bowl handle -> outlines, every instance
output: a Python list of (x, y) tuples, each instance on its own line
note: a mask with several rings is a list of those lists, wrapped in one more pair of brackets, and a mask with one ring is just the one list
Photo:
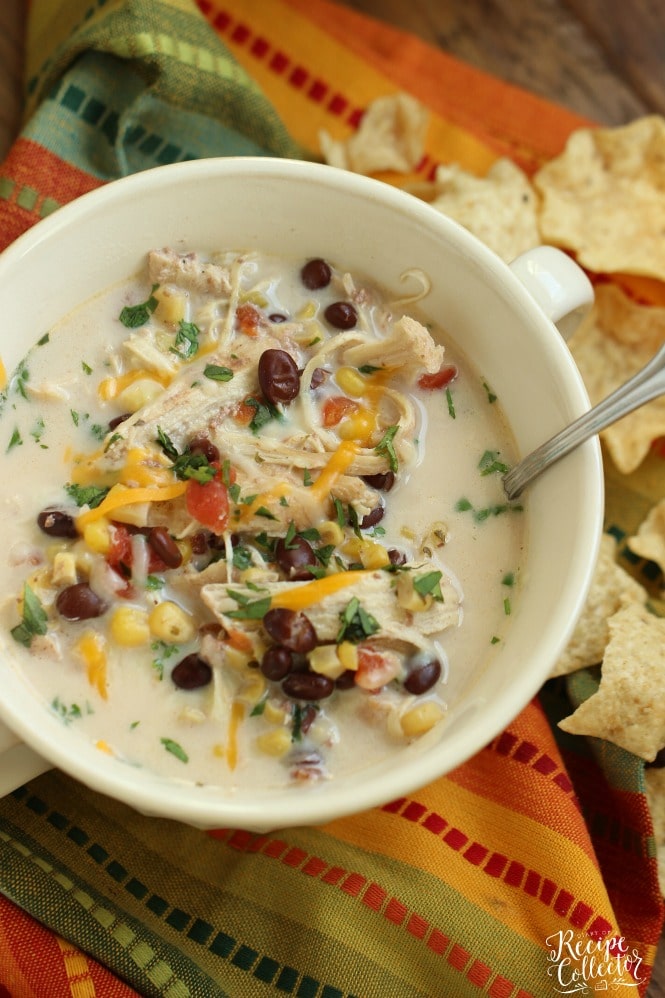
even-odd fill
[(0, 797), (4, 796), (25, 783), (49, 769), (53, 766), (27, 746), (0, 721)]
[(511, 270), (551, 321), (556, 324), (564, 339), (569, 339), (591, 307), (594, 297), (593, 286), (585, 273), (573, 259), (562, 251), (550, 246), (539, 246), (522, 254), (510, 263)]

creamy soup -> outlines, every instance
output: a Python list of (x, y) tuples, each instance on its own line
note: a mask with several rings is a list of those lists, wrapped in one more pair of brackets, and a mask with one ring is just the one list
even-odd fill
[(414, 296), (405, 300), (326, 260), (286, 261), (250, 253), (179, 254), (167, 249), (149, 252), (144, 273), (89, 300), (43, 336), (8, 380), (0, 425), (5, 451), (0, 532), (3, 645), (51, 711), (101, 751), (163, 775), (228, 788), (317, 782), (373, 763), (447, 724), (453, 692), (501, 640), (519, 594), (523, 509), (504, 500), (501, 478), (513, 460), (512, 441), (491, 385), (446, 338), (413, 310), (428, 289), (425, 274), (409, 274)]

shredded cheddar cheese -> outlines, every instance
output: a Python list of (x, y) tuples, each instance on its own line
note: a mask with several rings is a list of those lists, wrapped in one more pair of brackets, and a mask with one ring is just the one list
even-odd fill
[(183, 495), (187, 487), (187, 483), (183, 481), (175, 481), (170, 485), (162, 487), (146, 487), (130, 488), (121, 484), (114, 485), (105, 498), (97, 507), (88, 510), (77, 517), (76, 523), (79, 530), (83, 530), (88, 524), (120, 507), (139, 503), (167, 501)]
[(99, 693), (104, 700), (108, 699), (107, 680), (107, 657), (105, 640), (99, 633), (87, 630), (77, 642), (76, 649), (85, 663), (88, 681)]
[(165, 388), (170, 382), (173, 376), (152, 370), (139, 369), (129, 371), (124, 374), (107, 378), (100, 382), (98, 389), (98, 394), (101, 401), (108, 401), (114, 399), (126, 388), (138, 380), (144, 379), (148, 379), (161, 383)]
[(226, 760), (230, 770), (234, 770), (238, 761), (238, 729), (244, 717), (244, 705), (238, 701), (234, 701), (231, 706), (228, 736), (228, 741), (226, 751)]
[(311, 494), (321, 502), (329, 494), (334, 484), (348, 469), (353, 462), (358, 450), (357, 444), (352, 439), (341, 443), (323, 469), (311, 488)]
[(301, 610), (318, 603), (328, 596), (361, 581), (368, 574), (368, 570), (351, 570), (341, 572), (295, 586), (287, 590), (274, 594), (271, 602), (271, 606), (297, 610)]

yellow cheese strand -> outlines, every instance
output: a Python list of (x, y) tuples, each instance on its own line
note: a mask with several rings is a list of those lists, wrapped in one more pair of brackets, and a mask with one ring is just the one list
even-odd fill
[(124, 374), (107, 378), (101, 381), (98, 387), (98, 395), (101, 400), (106, 401), (114, 399), (127, 387), (131, 384), (140, 379), (149, 379), (157, 382), (161, 384), (165, 387), (169, 385), (173, 376), (152, 370), (142, 369), (129, 370)]
[(299, 610), (304, 609), (320, 602), (326, 597), (363, 580), (373, 570), (352, 570), (338, 573), (298, 585), (273, 595), (271, 599), (271, 606)]
[(321, 472), (317, 479), (311, 487), (310, 492), (318, 501), (322, 501), (329, 493), (332, 487), (339, 477), (343, 475), (352, 463), (358, 451), (358, 445), (353, 441), (349, 440), (341, 443)]
[(228, 734), (228, 740), (226, 754), (227, 762), (229, 769), (234, 770), (238, 761), (238, 746), (237, 739), (239, 726), (243, 719), (244, 715), (244, 705), (238, 701), (234, 701), (231, 706)]
[(183, 481), (176, 481), (172, 485), (163, 487), (146, 487), (132, 488), (119, 484), (113, 486), (105, 498), (98, 506), (79, 515), (76, 521), (77, 528), (82, 531), (88, 524), (120, 507), (138, 503), (167, 501), (183, 495), (187, 487), (187, 483)]
[(107, 659), (104, 638), (96, 632), (88, 631), (78, 641), (76, 648), (85, 663), (87, 677), (90, 685), (97, 689), (100, 695), (105, 701), (108, 697), (107, 686)]

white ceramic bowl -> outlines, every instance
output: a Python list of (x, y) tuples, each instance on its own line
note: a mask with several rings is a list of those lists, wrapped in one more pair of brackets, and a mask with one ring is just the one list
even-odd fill
[[(553, 321), (590, 302), (590, 286), (580, 271), (555, 249), (528, 254), (512, 270), (468, 233), (424, 203), (384, 184), (325, 166), (282, 160), (229, 158), (168, 166), (120, 180), (82, 197), (34, 227), (0, 256), (0, 354), (9, 372), (48, 326), (90, 295), (139, 270), (150, 247), (169, 245), (179, 249), (251, 248), (296, 257), (324, 256), (393, 288), (406, 268), (420, 268), (432, 277), (433, 289), (421, 307), (434, 316), (445, 315), (446, 330), (496, 390), (523, 455), (588, 408), (588, 399), (574, 363)], [(526, 504), (527, 547), (523, 591), (501, 649), (487, 668), (472, 670), (456, 704), (457, 718), (428, 749), (391, 757), (389, 762), (308, 790), (242, 789), (230, 797), (217, 789), (170, 782), (119, 762), (85, 744), (38, 701), (12, 661), (10, 646), (0, 662), (0, 714), (9, 730), (0, 729), (0, 793), (53, 765), (90, 786), (146, 812), (200, 825), (265, 830), (297, 824), (317, 824), (406, 795), (464, 762), (504, 729), (540, 688), (571, 632), (589, 585), (601, 529), (603, 490), (599, 445), (594, 439), (562, 461), (530, 488)]]

